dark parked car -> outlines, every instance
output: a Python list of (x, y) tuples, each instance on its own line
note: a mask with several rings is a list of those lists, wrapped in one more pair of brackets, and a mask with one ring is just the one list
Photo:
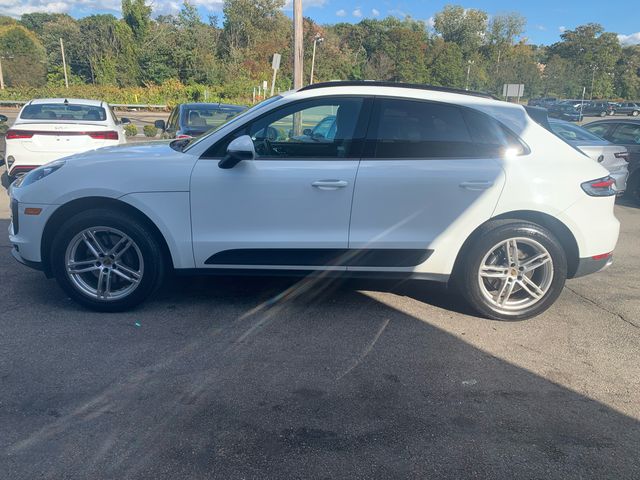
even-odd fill
[(558, 102), (558, 99), (554, 97), (545, 97), (541, 98), (537, 98), (531, 99), (528, 102), (528, 106), (548, 107), (549, 106)]
[(603, 101), (591, 101), (589, 102), (585, 102), (582, 108), (582, 112), (584, 116), (597, 116), (604, 117), (608, 115), (613, 115), (615, 111), (614, 106), (611, 102)]
[(640, 104), (633, 102), (624, 102), (617, 104), (614, 108), (614, 114), (618, 115), (622, 115), (637, 116), (640, 114)]
[(547, 108), (549, 117), (568, 121), (577, 122), (581, 121), (582, 117), (579, 110), (575, 108), (572, 105), (559, 103), (557, 104), (551, 105)]
[(628, 162), (629, 177), (627, 183), (626, 196), (635, 202), (640, 206), (640, 120), (622, 120), (616, 120), (604, 121), (600, 120), (584, 125), (585, 128), (596, 135), (618, 145), (622, 145), (626, 147), (629, 153)]
[(159, 120), (155, 121), (155, 126), (162, 131), (162, 138), (190, 138), (199, 136), (212, 129), (216, 128), (247, 109), (247, 107), (241, 106), (216, 103), (190, 103), (177, 105), (172, 111), (167, 121)]

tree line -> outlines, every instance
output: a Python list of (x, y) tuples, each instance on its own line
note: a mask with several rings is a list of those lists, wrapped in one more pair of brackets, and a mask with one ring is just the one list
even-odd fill
[[(215, 15), (203, 20), (194, 5), (186, 1), (177, 14), (153, 16), (152, 8), (142, 0), (122, 0), (122, 19), (104, 13), (75, 19), (66, 14), (28, 13), (18, 20), (0, 16), (0, 52), (6, 86), (15, 88), (65, 85), (59, 38), (64, 40), (69, 79), (72, 86), (89, 84), (116, 87), (153, 86), (166, 84), (215, 86), (224, 98), (246, 97), (254, 86), (271, 77), (270, 61), (274, 52), (282, 53), (282, 62), (277, 87), (285, 91), (292, 86), (292, 20), (283, 13), (284, 0), (224, 0), (222, 21)], [(615, 33), (605, 31), (600, 24), (590, 23), (562, 33), (560, 41), (549, 46), (533, 45), (524, 37), (526, 19), (517, 12), (491, 16), (481, 10), (448, 5), (434, 16), (432, 26), (412, 18), (365, 19), (356, 24), (319, 25), (309, 18), (304, 19), (305, 53), (305, 77), (308, 81), (313, 38), (324, 38), (318, 49), (314, 77), (315, 81), (370, 79), (421, 83), (479, 90), (501, 94), (503, 83), (525, 83), (527, 97), (541, 96), (580, 97), (585, 87), (587, 97), (640, 99), (640, 46), (622, 46)]]

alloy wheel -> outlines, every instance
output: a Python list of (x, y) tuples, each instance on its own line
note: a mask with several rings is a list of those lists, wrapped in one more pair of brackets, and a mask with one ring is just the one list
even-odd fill
[(543, 245), (533, 239), (521, 237), (504, 240), (494, 246), (487, 252), (482, 261), (478, 273), (478, 280), (481, 293), (490, 307), (497, 312), (504, 314), (518, 314), (531, 307), (543, 299), (551, 287), (554, 275), (553, 262), (551, 255)]
[(66, 250), (65, 259), (66, 272), (74, 287), (83, 294), (93, 299), (103, 301), (111, 301), (120, 299), (129, 295), (137, 288), (141, 281), (144, 273), (144, 263), (141, 250), (132, 238), (120, 230), (109, 227), (98, 226), (84, 229), (72, 238)]

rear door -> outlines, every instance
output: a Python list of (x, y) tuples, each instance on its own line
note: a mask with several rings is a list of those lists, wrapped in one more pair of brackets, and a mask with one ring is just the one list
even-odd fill
[(348, 269), (364, 271), (374, 268), (385, 267), (398, 271), (412, 270), (429, 258), (440, 236), (453, 226), (466, 222), (475, 226), (490, 218), (498, 200), (504, 181), (504, 175), (500, 159), (508, 142), (504, 129), (488, 116), (477, 111), (449, 104), (393, 98), (378, 98), (375, 105), (364, 155), (359, 166), (352, 210), (349, 245), (351, 249), (371, 251), (373, 255), (361, 257), (366, 260)]
[(630, 172), (636, 170), (640, 164), (640, 123), (635, 124), (629, 123), (620, 123), (608, 134), (607, 139), (616, 144), (625, 146), (629, 153), (629, 168)]

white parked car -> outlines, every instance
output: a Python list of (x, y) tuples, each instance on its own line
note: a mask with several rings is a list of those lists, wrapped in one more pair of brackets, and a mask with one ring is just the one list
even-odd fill
[[(12, 218), (9, 234), (15, 258), (56, 278), (68, 295), (87, 307), (107, 311), (127, 309), (141, 302), (160, 284), (166, 271), (225, 274), (273, 271), (301, 276), (313, 273), (450, 281), (480, 314), (497, 319), (522, 319), (541, 313), (559, 297), (566, 279), (598, 271), (611, 263), (620, 225), (613, 213), (615, 190), (606, 170), (533, 121), (522, 107), (480, 95), (432, 87), (366, 82), (317, 84), (267, 100), (199, 139), (102, 149), (53, 162), (24, 176), (10, 187)], [(336, 131), (331, 142), (299, 140), (302, 131), (335, 114)]]
[(17, 177), (53, 160), (102, 147), (126, 143), (126, 137), (122, 126), (130, 121), (125, 118), (118, 120), (107, 103), (94, 100), (57, 98), (32, 100), (23, 107), (13, 125), (6, 133), (6, 149), (5, 156), (9, 178)]
[(616, 145), (602, 138), (597, 136), (584, 128), (566, 121), (554, 119), (549, 119), (549, 123), (551, 130), (571, 145), (575, 147), (603, 166), (609, 171), (610, 175), (615, 181), (615, 186), (618, 195), (623, 194), (626, 189), (627, 179), (629, 174), (628, 169), (628, 162), (629, 154), (627, 148), (621, 145)]

